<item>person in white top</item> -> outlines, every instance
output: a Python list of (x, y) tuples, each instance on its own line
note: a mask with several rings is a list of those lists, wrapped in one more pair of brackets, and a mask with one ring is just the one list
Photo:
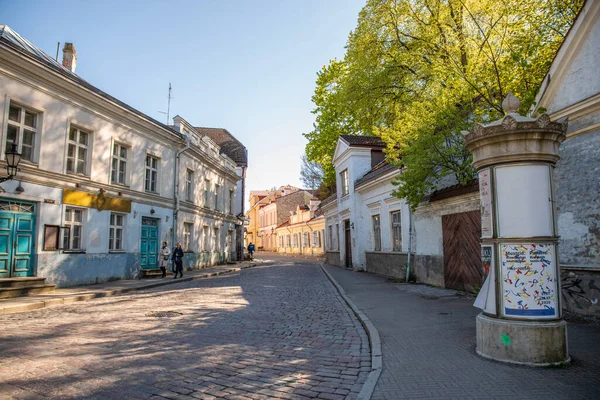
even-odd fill
[(162, 247), (159, 254), (159, 265), (162, 272), (162, 278), (166, 278), (166, 272), (169, 264), (169, 260), (171, 252), (171, 251), (166, 241), (162, 243)]

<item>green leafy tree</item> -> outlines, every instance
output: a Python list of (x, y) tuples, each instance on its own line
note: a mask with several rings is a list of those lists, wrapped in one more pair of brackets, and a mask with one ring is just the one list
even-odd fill
[(325, 182), (335, 179), (330, 163), (338, 136), (342, 134), (378, 135), (387, 142), (386, 154), (389, 160), (405, 167), (397, 182), (396, 195), (406, 199), (415, 208), (426, 193), (434, 189), (440, 178), (450, 175), (459, 183), (467, 183), (474, 178), (470, 155), (464, 147), (460, 130), (471, 129), (473, 122), (487, 122), (502, 117), (501, 102), (510, 91), (521, 99), (521, 113), (526, 113), (532, 104), (540, 84), (571, 23), (583, 2), (579, 0), (370, 0), (360, 12), (357, 27), (350, 35), (343, 60), (334, 60), (319, 73), (314, 97), (316, 120), (313, 131), (306, 134), (308, 160), (322, 162), (326, 167)]

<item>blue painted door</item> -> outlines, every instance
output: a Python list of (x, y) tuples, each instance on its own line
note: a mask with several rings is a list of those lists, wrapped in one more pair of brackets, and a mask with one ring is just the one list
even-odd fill
[(157, 262), (158, 242), (158, 219), (143, 217), (142, 219), (141, 242), (140, 261), (142, 269), (154, 269), (158, 268)]
[(23, 213), (6, 211), (6, 208), (0, 212), (0, 278), (5, 277), (20, 277), (33, 276), (33, 263), (34, 243), (35, 221), (34, 206), (29, 204), (17, 205), (12, 204), (10, 208), (21, 210), (32, 211)]

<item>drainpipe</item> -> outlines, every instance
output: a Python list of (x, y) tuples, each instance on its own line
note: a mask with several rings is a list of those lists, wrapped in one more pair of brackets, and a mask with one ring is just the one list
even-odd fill
[(408, 260), (406, 274), (406, 282), (407, 284), (409, 280), (411, 261), (411, 255), (413, 243), (412, 242), (412, 233), (413, 229), (412, 220), (412, 213), (409, 209), (409, 243), (408, 256)]
[(181, 154), (190, 148), (190, 143), (189, 138), (186, 137), (186, 144), (184, 148), (177, 151), (175, 161), (174, 171), (175, 175), (174, 184), (174, 190), (175, 208), (173, 217), (172, 238), (172, 247), (175, 248), (176, 232), (178, 213), (180, 204), (178, 192), (179, 190), (179, 170), (180, 158)]

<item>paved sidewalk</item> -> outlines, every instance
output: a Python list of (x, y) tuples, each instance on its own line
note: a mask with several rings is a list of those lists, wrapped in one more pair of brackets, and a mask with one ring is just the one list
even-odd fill
[(246, 261), (235, 264), (222, 265), (185, 272), (184, 278), (156, 278), (125, 280), (120, 280), (99, 284), (87, 285), (56, 289), (53, 293), (40, 294), (29, 296), (5, 299), (0, 299), (0, 314), (8, 314), (39, 309), (51, 306), (89, 300), (96, 298), (105, 297), (172, 284), (222, 275), (239, 271), (263, 263), (263, 259), (256, 259), (252, 261)]
[(418, 285), (397, 284), (371, 274), (348, 271), (336, 267), (325, 265), (326, 269), (344, 289), (349, 298), (365, 313), (379, 331), (382, 343), (383, 371), (371, 399), (523, 399), (527, 398), (564, 399), (600, 399), (600, 324), (593, 322), (569, 322), (568, 329), (569, 351), (573, 362), (565, 368), (531, 368), (498, 363), (478, 357), (475, 352), (475, 320), (478, 310), (472, 306), (473, 300), (472, 296), (460, 296), (454, 291)]

